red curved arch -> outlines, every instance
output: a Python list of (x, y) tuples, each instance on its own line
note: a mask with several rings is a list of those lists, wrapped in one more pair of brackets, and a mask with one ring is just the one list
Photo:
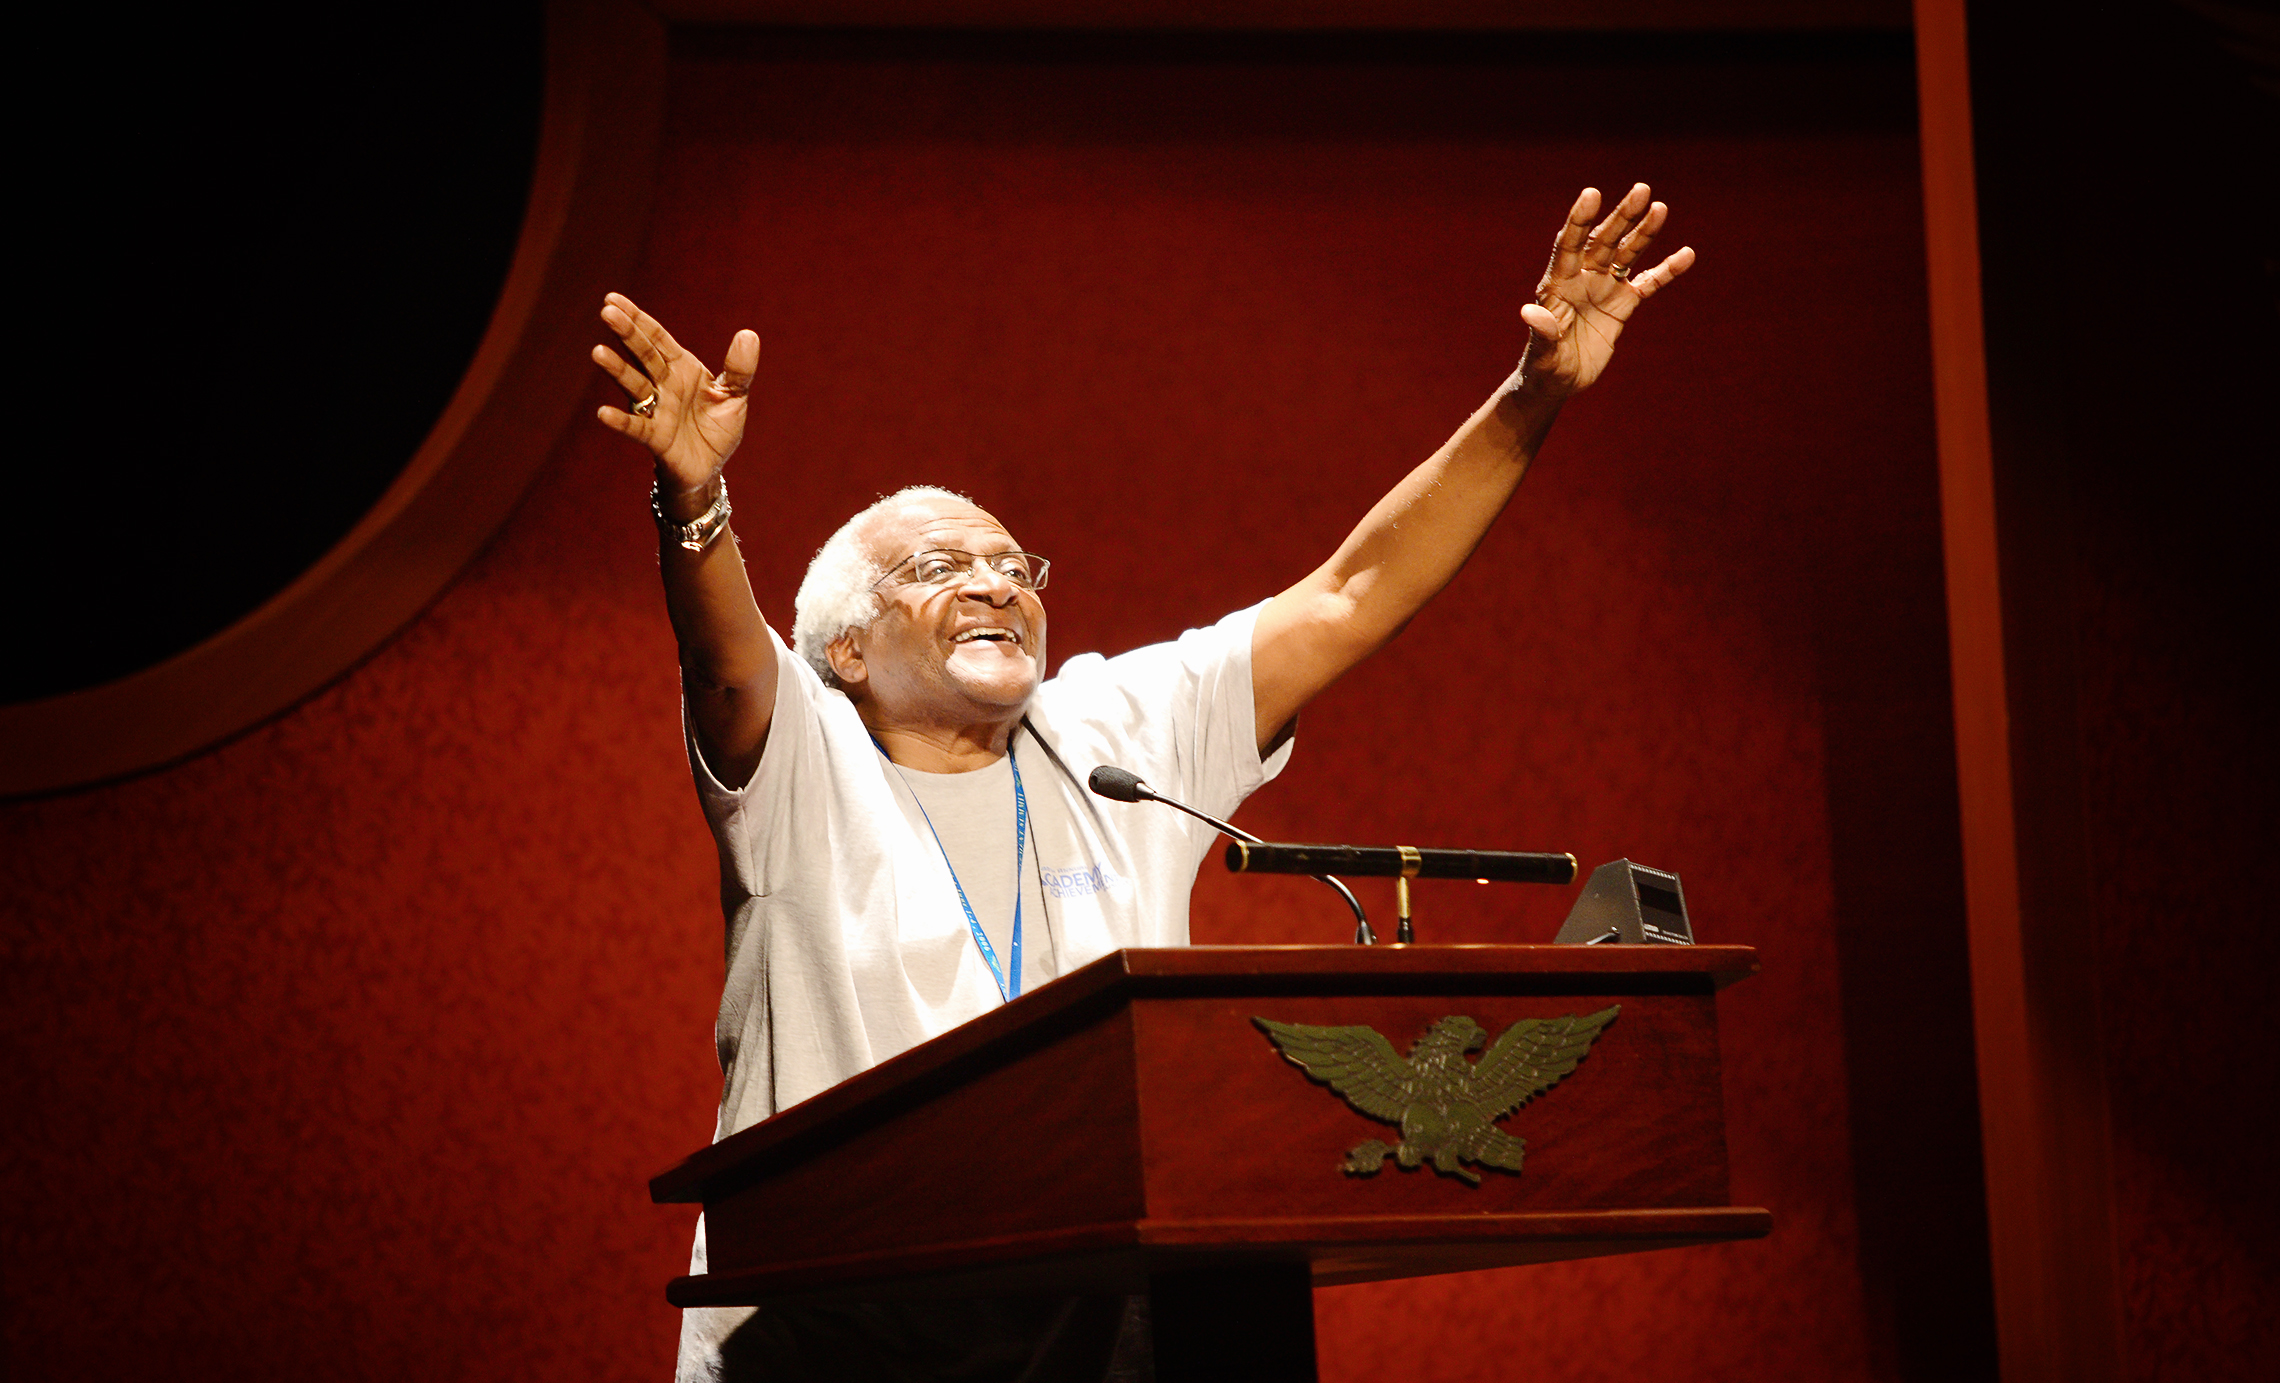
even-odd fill
[(41, 793), (118, 778), (189, 757), (287, 710), (340, 676), (414, 619), (452, 580), (510, 514), (577, 408), (586, 384), (590, 310), (631, 265), (646, 224), (665, 93), (666, 31), (656, 19), (624, 0), (557, 0), (549, 6), (543, 121), (530, 200), (502, 296), (458, 390), (405, 470), (366, 516), (310, 570), (242, 620), (181, 655), (112, 683), (0, 710), (0, 795)]

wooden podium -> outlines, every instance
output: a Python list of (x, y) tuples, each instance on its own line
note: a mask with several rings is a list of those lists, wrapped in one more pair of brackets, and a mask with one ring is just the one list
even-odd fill
[[(651, 1182), (654, 1201), (704, 1204), (710, 1272), (673, 1281), (667, 1295), (678, 1306), (753, 1304), (777, 1298), (1151, 1294), (1158, 1379), (1313, 1379), (1311, 1287), (1761, 1237), (1771, 1229), (1767, 1211), (1729, 1205), (1715, 993), (1757, 969), (1750, 947), (1614, 946), (1203, 947), (1119, 951), (699, 1152)], [(1370, 1025), (1404, 1056), (1435, 1022), (1463, 1014), (1495, 1038), (1517, 1021), (1595, 1012), (1621, 1006), (1574, 1071), (1496, 1126), (1527, 1144), (1520, 1173), (1463, 1163), (1479, 1184), (1423, 1166), (1358, 1175), (1342, 1170), (1349, 1148), (1403, 1137), (1288, 1061), (1254, 1019), (1321, 1026)]]

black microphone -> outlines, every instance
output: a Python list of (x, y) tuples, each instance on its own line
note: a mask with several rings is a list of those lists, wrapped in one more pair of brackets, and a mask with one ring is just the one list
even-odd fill
[[(1169, 806), (1207, 824), (1237, 840), (1255, 845), (1265, 844), (1257, 836), (1156, 792), (1135, 774), (1119, 766), (1102, 765), (1095, 768), (1088, 777), (1088, 785), (1095, 794), (1120, 802), (1153, 801)], [(1355, 944), (1374, 945), (1375, 937), (1358, 900), (1341, 881), (1326, 874), (1309, 873), (1315, 878), (1336, 890), (1352, 910), (1356, 919)]]
[[(1102, 765), (1095, 768), (1089, 776), (1088, 785), (1095, 794), (1125, 803), (1157, 799), (1157, 794), (1135, 774), (1124, 768), (1110, 765)], [(1221, 826), (1232, 835), (1241, 835), (1230, 828)]]
[(1578, 865), (1573, 854), (1421, 848), (1405, 846), (1381, 847), (1270, 843), (1231, 843), (1224, 858), (1229, 872), (1312, 874), (1328, 869), (1370, 877), (1448, 878), (1561, 885), (1573, 883)]

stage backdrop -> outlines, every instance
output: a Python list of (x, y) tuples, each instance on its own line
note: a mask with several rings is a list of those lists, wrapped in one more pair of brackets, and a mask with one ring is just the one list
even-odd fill
[[(846, 512), (905, 482), (966, 489), (1058, 564), (1050, 600), (1055, 657), (1160, 639), (1270, 595), (1323, 559), (1357, 517), (1506, 376), (1524, 341), (1517, 317), (1575, 189), (1651, 180), (1701, 264), (1640, 314), (1607, 381), (1572, 406), (1516, 504), (1452, 589), (1389, 649), (1305, 714), (1294, 766), (1242, 815), (1260, 835), (1574, 851), (1588, 867), (1623, 855), (1681, 873), (1701, 939), (1759, 946), (1766, 970), (1725, 1000), (1734, 1198), (1773, 1209), (1773, 1237), (1753, 1244), (1319, 1292), (1326, 1380), (1885, 1378), (1947, 1351), (1984, 1366), (1984, 1266), (1956, 866), (1913, 114), (1904, 41), (1442, 43), (791, 38), (696, 31), (680, 35), (657, 209), (633, 295), (709, 359), (744, 325), (765, 338), (751, 433), (730, 474), (753, 583), (781, 628), (806, 557)], [(27, 1377), (664, 1377), (676, 1322), (661, 1289), (685, 1261), (690, 1212), (649, 1206), (644, 1180), (711, 1135), (721, 946), (713, 854), (686, 781), (641, 456), (589, 426), (567, 435), (516, 517), (428, 614), (364, 665), (284, 717), (185, 764), (123, 783), (5, 807), (7, 858), (8, 1337)], [(1196, 891), (1196, 941), (1336, 942), (1348, 926), (1313, 884), (1230, 879), (1209, 868)], [(1574, 891), (1421, 886), (1421, 940), (1548, 942)]]

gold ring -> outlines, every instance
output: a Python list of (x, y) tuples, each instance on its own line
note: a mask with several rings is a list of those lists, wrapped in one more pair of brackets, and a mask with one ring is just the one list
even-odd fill
[(1609, 272), (1616, 280), (1627, 280), (1630, 272), (1630, 265), (1615, 265), (1610, 267)]
[(645, 418), (653, 416), (659, 396), (657, 392), (653, 390), (649, 395), (632, 406), (632, 413)]

